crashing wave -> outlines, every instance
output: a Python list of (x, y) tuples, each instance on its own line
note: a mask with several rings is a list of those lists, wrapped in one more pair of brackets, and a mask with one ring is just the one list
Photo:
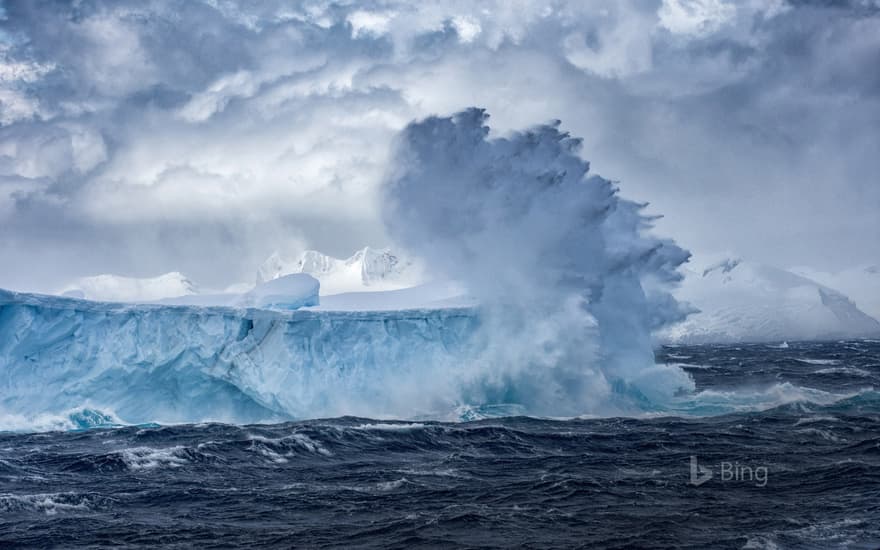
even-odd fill
[(487, 352), (479, 357), (488, 388), (497, 390), (497, 399), (520, 404), (527, 398), (543, 413), (566, 415), (613, 409), (617, 395), (628, 394), (637, 401), (657, 402), (693, 385), (680, 370), (655, 368), (650, 332), (685, 317), (688, 310), (676, 302), (668, 290), (682, 278), (677, 269), (690, 255), (672, 242), (649, 235), (652, 219), (643, 213), (645, 205), (621, 199), (613, 182), (589, 173), (589, 164), (578, 155), (582, 141), (559, 130), (559, 121), (500, 138), (491, 138), (485, 111), (473, 108), (448, 117), (433, 117), (407, 125), (397, 140), (385, 189), (383, 215), (392, 238), (425, 261), (429, 271), (463, 283), (480, 303), (484, 317), (480, 332), (489, 343)]

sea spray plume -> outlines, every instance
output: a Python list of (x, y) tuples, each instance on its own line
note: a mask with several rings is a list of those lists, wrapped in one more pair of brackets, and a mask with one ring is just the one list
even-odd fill
[(534, 414), (574, 414), (609, 411), (636, 396), (642, 402), (662, 400), (682, 387), (693, 387), (684, 372), (655, 366), (650, 336), (653, 329), (683, 318), (687, 311), (666, 290), (682, 278), (676, 270), (690, 255), (671, 241), (645, 235), (653, 220), (642, 213), (644, 205), (620, 198), (613, 182), (589, 173), (589, 164), (578, 155), (582, 141), (559, 130), (559, 121), (501, 138), (488, 139), (487, 112), (473, 107), (449, 117), (432, 117), (409, 124), (398, 136), (384, 192), (384, 220), (393, 239), (425, 259), (432, 270), (462, 282), (481, 303), (485, 348), (465, 381), (464, 399), (474, 402), (509, 402), (521, 404)]

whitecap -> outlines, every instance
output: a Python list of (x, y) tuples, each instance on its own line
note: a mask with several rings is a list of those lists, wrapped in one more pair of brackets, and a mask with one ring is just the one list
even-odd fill
[(0, 494), (0, 511), (6, 513), (24, 511), (43, 513), (47, 515), (54, 515), (60, 512), (85, 511), (92, 509), (97, 505), (94, 498), (86, 495), (69, 492), (62, 493), (17, 494)]
[(396, 431), (403, 431), (423, 429), (427, 426), (422, 423), (374, 423), (370, 424), (363, 424), (356, 427), (356, 429), (365, 430)]
[(863, 377), (871, 376), (871, 373), (865, 370), (853, 367), (837, 367), (835, 368), (828, 368), (822, 369), (815, 371), (815, 374), (845, 374)]
[(181, 446), (175, 446), (166, 448), (136, 447), (125, 449), (119, 452), (122, 459), (130, 470), (144, 470), (162, 467), (169, 467), (173, 468), (182, 467), (190, 462), (185, 456), (186, 448)]
[(838, 365), (842, 362), (840, 360), (832, 359), (822, 359), (800, 358), (796, 358), (797, 361), (808, 364), (813, 365)]

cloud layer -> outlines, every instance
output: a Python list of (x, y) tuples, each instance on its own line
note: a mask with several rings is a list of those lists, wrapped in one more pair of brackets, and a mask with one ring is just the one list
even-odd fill
[(479, 105), (490, 110), (496, 135), (559, 118), (565, 130), (584, 137), (582, 152), (600, 174), (618, 179), (624, 196), (651, 201), (650, 212), (666, 214), (657, 229), (698, 252), (731, 249), (760, 260), (833, 269), (880, 257), (880, 190), (875, 182), (880, 169), (880, 3), (874, 2), (671, 0), (652, 2), (434, 2), (421, 6), (395, 1), (259, 3), (214, 0), (131, 2), (5, 2), (0, 27), (0, 287), (49, 290), (73, 278), (105, 271), (141, 277), (177, 270), (210, 287), (252, 278), (253, 268), (273, 250), (295, 243), (342, 256), (366, 244), (384, 246), (379, 187), (386, 171), (392, 137), (411, 120)]

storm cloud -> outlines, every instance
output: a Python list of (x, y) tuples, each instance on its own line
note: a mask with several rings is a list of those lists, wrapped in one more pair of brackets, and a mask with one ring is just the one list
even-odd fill
[(561, 128), (584, 138), (580, 153), (596, 172), (618, 181), (623, 197), (651, 203), (647, 213), (665, 215), (654, 230), (697, 253), (727, 250), (770, 263), (832, 269), (878, 260), (880, 237), (880, 4), (875, 2), (672, 0), (649, 2), (434, 2), (423, 5), (391, 1), (254, 3), (217, 1), (79, 2), (4, 1), (0, 46), (0, 287), (50, 291), (75, 277), (109, 272), (138, 277), (179, 270), (205, 285), (218, 287), (252, 278), (255, 267), (274, 250), (304, 246), (343, 256), (364, 245), (391, 244), (382, 226), (381, 189), (394, 135), (412, 120), (478, 106), (491, 112), (494, 135), (561, 118)]

